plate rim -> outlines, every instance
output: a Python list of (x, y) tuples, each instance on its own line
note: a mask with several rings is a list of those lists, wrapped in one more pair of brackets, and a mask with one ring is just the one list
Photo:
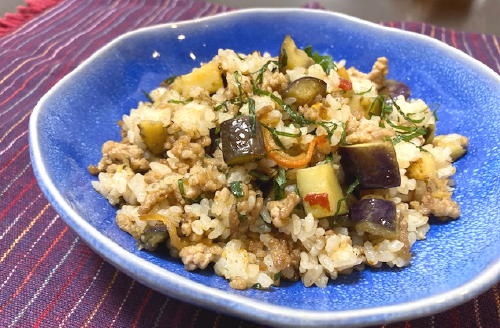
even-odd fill
[(391, 34), (405, 35), (412, 39), (419, 39), (428, 42), (437, 48), (459, 58), (500, 85), (500, 76), (483, 63), (459, 50), (426, 35), (379, 25), (350, 15), (324, 10), (300, 8), (253, 8), (237, 10), (206, 17), (154, 25), (127, 32), (107, 43), (60, 80), (39, 100), (30, 117), (29, 126), (29, 142), (31, 162), (38, 184), (49, 201), (68, 225), (97, 253), (107, 261), (136, 280), (164, 294), (185, 301), (262, 323), (291, 326), (326, 326), (334, 323), (338, 327), (357, 325), (371, 325), (408, 319), (428, 315), (442, 311), (467, 301), (484, 291), (500, 279), (500, 258), (486, 267), (472, 280), (446, 292), (413, 301), (390, 305), (353, 310), (329, 311), (317, 311), (300, 309), (270, 304), (244, 296), (234, 294), (198, 283), (162, 268), (129, 252), (95, 228), (78, 214), (63, 197), (50, 178), (40, 150), (38, 123), (45, 104), (58, 89), (97, 58), (123, 40), (133, 35), (168, 27), (195, 24), (250, 14), (269, 13), (283, 14), (304, 12), (309, 14), (336, 17), (350, 21), (367, 28), (381, 30)]

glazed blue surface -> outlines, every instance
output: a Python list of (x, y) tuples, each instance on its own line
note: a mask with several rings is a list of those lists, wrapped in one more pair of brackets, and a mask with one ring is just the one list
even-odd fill
[[(438, 311), (469, 299), (498, 280), (500, 251), (499, 216), (500, 134), (500, 85), (498, 76), (481, 64), (450, 48), (428, 38), (405, 32), (389, 30), (345, 16), (309, 10), (249, 10), (179, 25), (175, 28), (169, 25), (140, 30), (119, 39), (97, 54), (58, 84), (39, 103), (30, 122), (30, 141), (34, 168), (40, 185), (48, 198), (66, 221), (100, 254), (134, 278), (158, 290), (182, 299), (222, 311), (264, 322), (285, 325), (360, 325), (413, 317)], [(336, 60), (347, 59), (347, 64), (368, 72), (377, 57), (386, 55), (390, 63), (390, 77), (409, 84), (414, 98), (421, 98), (429, 104), (439, 104), (438, 134), (457, 132), (470, 138), (469, 153), (457, 162), (455, 199), (460, 203), (462, 211), (461, 219), (445, 224), (433, 224), (426, 241), (417, 242), (412, 249), (414, 256), (411, 266), (403, 269), (371, 269), (340, 278), (330, 283), (327, 288), (306, 288), (299, 282), (266, 291), (251, 290), (239, 291), (231, 289), (226, 281), (209, 270), (201, 272), (186, 272), (179, 261), (166, 256), (137, 250), (133, 238), (118, 228), (114, 222), (116, 209), (95, 191), (89, 182), (96, 179), (87, 172), (87, 166), (99, 162), (102, 143), (110, 139), (119, 140), (119, 128), (115, 123), (141, 100), (145, 100), (141, 90), (152, 90), (166, 77), (185, 73), (214, 56), (219, 48), (230, 48), (243, 53), (257, 50), (275, 55), (285, 34), (291, 34), (300, 46), (312, 45), (318, 52), (331, 54)]]

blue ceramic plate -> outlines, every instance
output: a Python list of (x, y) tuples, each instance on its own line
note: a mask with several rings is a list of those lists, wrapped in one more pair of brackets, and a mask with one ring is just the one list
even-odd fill
[[(383, 27), (344, 15), (314, 10), (292, 9), (257, 9), (240, 11), (187, 22), (149, 27), (125, 34), (103, 48), (58, 83), (37, 105), (30, 120), (30, 144), (34, 171), (46, 196), (69, 225), (98, 253), (124, 272), (146, 285), (179, 299), (260, 322), (286, 326), (339, 326), (364, 325), (406, 319), (441, 311), (470, 299), (496, 282), (500, 274), (499, 156), (500, 134), (500, 79), (492, 70), (461, 52), (428, 37)], [(91, 187), (87, 166), (99, 161), (101, 144), (107, 140), (120, 138), (116, 122), (144, 97), (141, 91), (153, 89), (166, 77), (186, 72), (213, 57), (219, 48), (229, 48), (245, 53), (258, 50), (276, 54), (284, 34), (291, 34), (300, 46), (312, 45), (315, 49), (367, 71), (379, 55), (390, 59), (390, 77), (403, 81), (411, 87), (413, 96), (432, 104), (440, 103), (438, 133), (458, 132), (470, 137), (470, 152), (457, 163), (455, 199), (462, 205), (461, 219), (445, 224), (434, 224), (426, 240), (413, 246), (414, 258), (410, 267), (403, 269), (371, 269), (337, 279), (325, 288), (305, 288), (300, 282), (267, 291), (250, 290), (242, 291), (231, 290), (226, 281), (211, 271), (187, 272), (179, 261), (164, 255), (138, 251), (132, 237), (118, 229), (114, 222), (115, 209)]]

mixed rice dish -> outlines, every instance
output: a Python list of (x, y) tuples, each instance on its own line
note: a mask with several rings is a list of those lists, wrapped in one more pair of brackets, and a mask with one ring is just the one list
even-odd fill
[(156, 89), (147, 94), (149, 101), (141, 102), (118, 122), (123, 140), (105, 142), (102, 147), (102, 158), (98, 164), (89, 166), (89, 171), (98, 177), (92, 186), (117, 207), (116, 224), (136, 239), (140, 249), (166, 251), (182, 260), (186, 270), (204, 269), (212, 263), (216, 274), (228, 280), (231, 287), (237, 289), (267, 289), (284, 281), (302, 281), (305, 286), (325, 287), (330, 279), (369, 267), (403, 267), (411, 264), (411, 245), (427, 236), (430, 215), (442, 220), (456, 219), (460, 214), (459, 204), (452, 200), (454, 168), (451, 163), (466, 153), (468, 138), (457, 134), (435, 136), (436, 114), (422, 100), (410, 98), (410, 90), (404, 83), (387, 79), (388, 61), (385, 57), (378, 58), (369, 73), (365, 73), (313, 51), (311, 47), (300, 49), (288, 35), (282, 43), (278, 58), (257, 51), (247, 55), (221, 49), (211, 61), (187, 74), (167, 79)]

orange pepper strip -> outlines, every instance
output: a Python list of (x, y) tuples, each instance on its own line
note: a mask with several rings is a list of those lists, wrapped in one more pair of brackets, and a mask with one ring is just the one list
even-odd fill
[(160, 214), (155, 213), (151, 213), (149, 214), (145, 214), (140, 216), (141, 221), (142, 220), (151, 220), (160, 221), (164, 223), (167, 229), (168, 234), (169, 234), (171, 245), (180, 251), (183, 247), (187, 246), (186, 242), (181, 240), (177, 233), (176, 225), (166, 217)]
[(263, 129), (264, 145), (269, 158), (273, 159), (277, 164), (283, 167), (288, 168), (301, 168), (307, 166), (311, 160), (313, 155), (316, 144), (318, 141), (318, 137), (314, 138), (312, 142), (310, 143), (306, 152), (296, 156), (292, 156), (279, 149), (279, 148), (274, 141), (271, 133), (267, 129)]

